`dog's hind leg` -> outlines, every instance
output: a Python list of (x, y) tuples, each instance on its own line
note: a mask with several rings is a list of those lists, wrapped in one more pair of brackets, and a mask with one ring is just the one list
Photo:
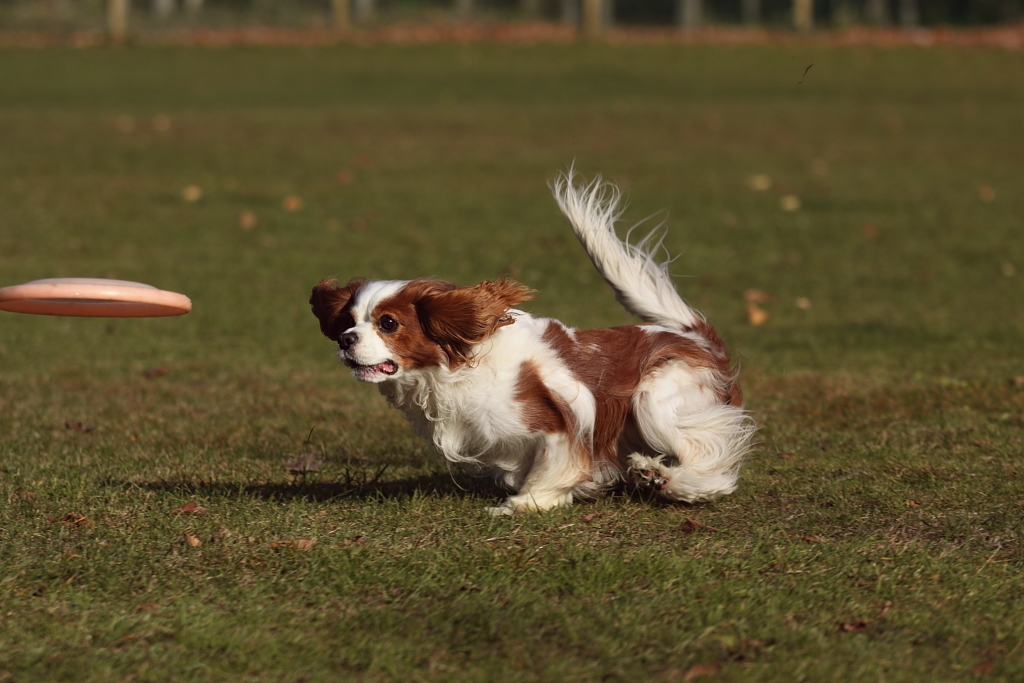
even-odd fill
[(628, 477), (641, 487), (652, 489), (660, 496), (672, 501), (699, 502), (713, 500), (734, 491), (742, 461), (755, 428), (752, 420), (742, 408), (721, 402), (718, 389), (710, 380), (710, 373), (681, 363), (666, 366), (645, 380), (634, 395), (633, 408), (638, 429), (652, 456), (632, 453), (628, 458)]

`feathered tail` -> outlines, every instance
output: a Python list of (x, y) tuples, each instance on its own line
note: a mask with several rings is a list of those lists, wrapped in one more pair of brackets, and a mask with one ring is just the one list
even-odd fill
[(622, 212), (620, 207), (621, 193), (615, 185), (604, 182), (599, 175), (590, 183), (576, 186), (572, 168), (559, 176), (551, 183), (552, 193), (597, 270), (613, 289), (620, 304), (642, 320), (676, 329), (687, 329), (703, 319), (681, 299), (672, 282), (667, 262), (659, 262), (655, 255), (661, 245), (662, 239), (656, 230), (634, 245), (620, 239), (614, 227)]

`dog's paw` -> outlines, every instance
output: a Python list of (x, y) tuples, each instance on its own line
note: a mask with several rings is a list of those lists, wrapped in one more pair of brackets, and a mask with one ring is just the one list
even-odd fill
[(501, 505), (492, 507), (485, 508), (485, 511), (492, 516), (495, 517), (511, 516), (515, 514), (516, 511), (507, 501)]
[(639, 487), (659, 491), (663, 490), (668, 484), (669, 480), (659, 459), (649, 457), (634, 453), (629, 456), (629, 466), (627, 472), (628, 477)]

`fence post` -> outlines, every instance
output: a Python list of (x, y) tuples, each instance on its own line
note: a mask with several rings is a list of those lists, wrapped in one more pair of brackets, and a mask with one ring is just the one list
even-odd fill
[(350, 5), (350, 0), (331, 0), (331, 22), (334, 29), (340, 31), (344, 31), (349, 29), (351, 24)]
[(760, 23), (761, 13), (761, 0), (741, 0), (741, 11), (742, 23), (749, 25), (754, 25)]
[(603, 31), (605, 15), (604, 8), (604, 0), (583, 0), (583, 25), (584, 31), (587, 35), (592, 36), (598, 35)]
[(813, 0), (794, 0), (793, 5), (793, 17), (794, 27), (801, 31), (810, 31), (813, 27)]
[(120, 43), (125, 39), (128, 29), (128, 20), (129, 0), (108, 0), (107, 5), (107, 27), (109, 35), (112, 41), (116, 43)]
[(911, 28), (916, 27), (919, 23), (919, 12), (916, 0), (900, 0), (899, 5), (900, 24), (906, 28)]
[(685, 30), (694, 30), (700, 28), (702, 21), (702, 0), (677, 0), (676, 5), (676, 20), (679, 27)]
[(867, 0), (866, 12), (869, 23), (877, 25), (883, 25), (888, 23), (888, 10), (886, 0)]
[(375, 0), (354, 0), (355, 19), (356, 23), (362, 23), (371, 20), (375, 14)]

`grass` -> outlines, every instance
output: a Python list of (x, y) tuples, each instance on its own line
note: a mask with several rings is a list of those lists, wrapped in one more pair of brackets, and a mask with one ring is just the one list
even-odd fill
[[(139, 280), (190, 295), (195, 311), (175, 319), (95, 320), (1, 314), (0, 327), (0, 681), (323, 680), (587, 680), (856, 681), (1019, 680), (1024, 676), (1023, 431), (1024, 247), (1020, 239), (1024, 57), (990, 50), (583, 45), (67, 50), (0, 52), (0, 285), (71, 274)], [(508, 272), (541, 292), (530, 310), (583, 327), (629, 323), (559, 218), (544, 182), (572, 161), (585, 175), (601, 172), (630, 189), (629, 220), (667, 216), (680, 291), (713, 322), (737, 354), (762, 441), (735, 494), (712, 505), (664, 508), (624, 495), (545, 514), (493, 520), (481, 512), (503, 494), (485, 482), (452, 475), (374, 391), (345, 377), (305, 302), (321, 276), (393, 278), (436, 275), (467, 284)], [(769, 292), (767, 325), (746, 323), (744, 291)], [(311, 450), (325, 462), (317, 473), (288, 474), (283, 463)], [(753, 191), (748, 178), (761, 172), (774, 179), (770, 191)], [(798, 212), (779, 209), (788, 193), (801, 198)], [(198, 202), (182, 200), (188, 185), (202, 188)], [(289, 194), (302, 198), (301, 211), (282, 207)], [(258, 218), (256, 227), (239, 227), (246, 210)], [(191, 501), (207, 513), (180, 512)]]

